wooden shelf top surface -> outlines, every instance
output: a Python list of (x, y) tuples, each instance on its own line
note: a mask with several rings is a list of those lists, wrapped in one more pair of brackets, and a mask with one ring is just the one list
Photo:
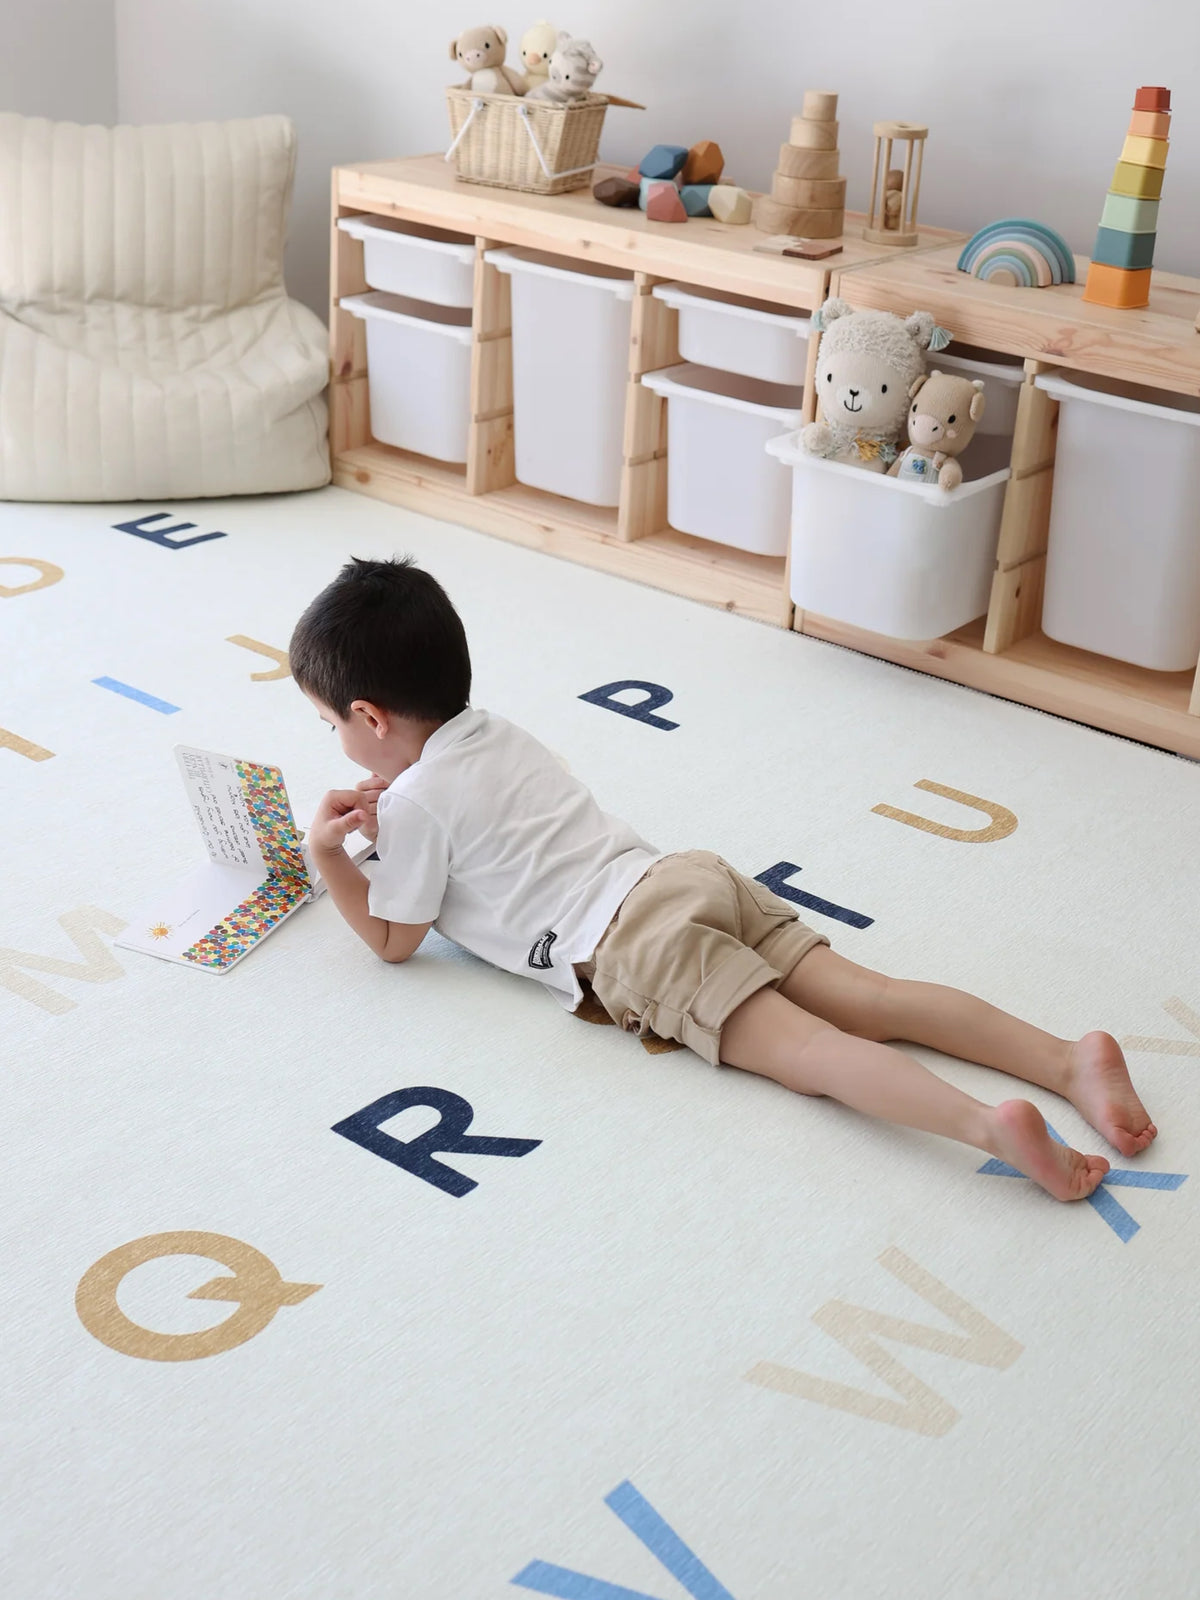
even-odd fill
[[(842, 253), (814, 263), (755, 251), (764, 236), (752, 225), (730, 226), (709, 218), (692, 218), (686, 224), (652, 222), (639, 210), (605, 207), (592, 198), (591, 185), (560, 195), (546, 196), (458, 181), (452, 164), (437, 154), (356, 164), (335, 168), (335, 199), (345, 209), (395, 215), (515, 245), (562, 254), (805, 309), (813, 309), (823, 301), (832, 274), (842, 268), (912, 253), (884, 250), (859, 238), (864, 217), (846, 212), (848, 232), (841, 241)], [(965, 242), (966, 235), (942, 229), (921, 229), (919, 248)], [(599, 162), (593, 178), (622, 174), (626, 168)]]
[(1082, 297), (1089, 263), (1087, 257), (1076, 256), (1077, 283), (1036, 289), (1014, 288), (979, 280), (957, 270), (958, 247), (945, 247), (914, 253), (897, 253), (886, 262), (856, 267), (849, 263), (843, 277), (834, 274), (833, 289), (857, 307), (898, 311), (928, 310), (962, 342), (1179, 393), (1200, 395), (1200, 334), (1194, 325), (1200, 309), (1200, 280), (1154, 270), (1149, 307), (1135, 310), (1118, 310), (1085, 303)]

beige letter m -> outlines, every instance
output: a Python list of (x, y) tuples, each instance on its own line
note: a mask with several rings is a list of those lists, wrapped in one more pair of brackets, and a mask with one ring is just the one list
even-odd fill
[(1022, 1352), (1022, 1346), (898, 1249), (890, 1246), (879, 1258), (880, 1265), (965, 1331), (960, 1335), (837, 1300), (830, 1301), (813, 1313), (813, 1321), (873, 1372), (902, 1398), (896, 1400), (769, 1362), (759, 1362), (746, 1375), (745, 1381), (929, 1436), (944, 1436), (960, 1417), (956, 1409), (879, 1345), (874, 1336), (999, 1370), (1009, 1367)]
[(92, 906), (81, 906), (58, 917), (60, 926), (75, 946), (83, 960), (76, 962), (0, 947), (0, 987), (53, 1014), (64, 1014), (77, 1004), (28, 974), (33, 971), (94, 983), (109, 982), (124, 976), (124, 970), (98, 933), (114, 935), (122, 931), (127, 923), (113, 914)]

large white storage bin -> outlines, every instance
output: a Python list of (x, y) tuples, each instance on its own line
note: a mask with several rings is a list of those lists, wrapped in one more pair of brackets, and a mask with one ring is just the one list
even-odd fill
[[(939, 638), (984, 614), (988, 609), (1008, 468), (966, 481), (949, 494), (934, 486), (900, 480), (804, 454), (794, 433), (768, 443), (767, 451), (793, 467), (791, 594), (797, 607), (902, 640)], [(964, 472), (973, 470), (964, 455)]]
[(803, 389), (766, 384), (734, 374), (686, 364), (643, 374), (642, 383), (668, 400), (668, 518), (672, 527), (701, 538), (775, 557), (786, 554), (789, 531), (790, 475), (784, 465), (766, 454), (766, 442), (800, 426)]
[(531, 250), (488, 250), (485, 259), (511, 277), (515, 475), (524, 484), (602, 507), (618, 505), (620, 492), (624, 415), (634, 283), (631, 274), (594, 264), (583, 270), (570, 269)]
[(355, 216), (339, 219), (338, 228), (364, 243), (364, 276), (369, 287), (434, 304), (471, 307), (473, 300), (475, 249), (473, 241), (437, 228), (388, 218)]
[(470, 309), (426, 304), (378, 292), (341, 298), (339, 305), (366, 322), (366, 330), (371, 433), (380, 442), (448, 462), (467, 461), (472, 330)]
[(718, 294), (706, 289), (672, 283), (655, 286), (654, 296), (678, 311), (678, 344), (680, 356), (687, 362), (733, 372), (776, 384), (802, 386), (805, 381), (810, 318), (806, 313), (768, 310), (751, 300)]
[(939, 351), (928, 357), (929, 369), (984, 382), (985, 412), (976, 429), (976, 437), (998, 435), (1011, 438), (1014, 432), (1020, 391), (1025, 379), (1023, 362), (1016, 358), (1005, 360), (999, 356), (987, 359)]
[(1162, 392), (1135, 386), (1106, 385), (1083, 374), (1042, 374), (1034, 381), (1060, 403), (1044, 594), (1043, 632), (1061, 642), (1158, 671), (1182, 671), (1195, 667), (1200, 656), (1200, 399), (1179, 396), (1164, 405)]

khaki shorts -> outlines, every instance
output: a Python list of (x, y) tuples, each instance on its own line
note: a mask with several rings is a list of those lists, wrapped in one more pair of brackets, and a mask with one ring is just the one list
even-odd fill
[(627, 895), (589, 961), (576, 967), (608, 1014), (627, 1031), (679, 1040), (714, 1065), (720, 1064), (720, 1031), (732, 1012), (760, 987), (777, 985), (809, 951), (829, 938), (799, 922), (793, 906), (710, 851), (672, 853), (654, 864)]

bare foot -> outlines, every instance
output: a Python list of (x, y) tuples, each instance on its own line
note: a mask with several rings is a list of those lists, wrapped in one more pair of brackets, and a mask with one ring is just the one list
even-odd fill
[(1110, 1165), (1103, 1156), (1083, 1154), (1050, 1138), (1043, 1115), (1031, 1102), (1013, 1099), (999, 1104), (993, 1109), (991, 1133), (995, 1143), (986, 1147), (1048, 1191), (1054, 1198), (1065, 1201), (1086, 1198), (1098, 1186)]
[(1134, 1156), (1146, 1148), (1156, 1136), (1157, 1130), (1133, 1088), (1121, 1048), (1112, 1035), (1094, 1030), (1071, 1046), (1069, 1075), (1065, 1094), (1084, 1118), (1126, 1157)]

